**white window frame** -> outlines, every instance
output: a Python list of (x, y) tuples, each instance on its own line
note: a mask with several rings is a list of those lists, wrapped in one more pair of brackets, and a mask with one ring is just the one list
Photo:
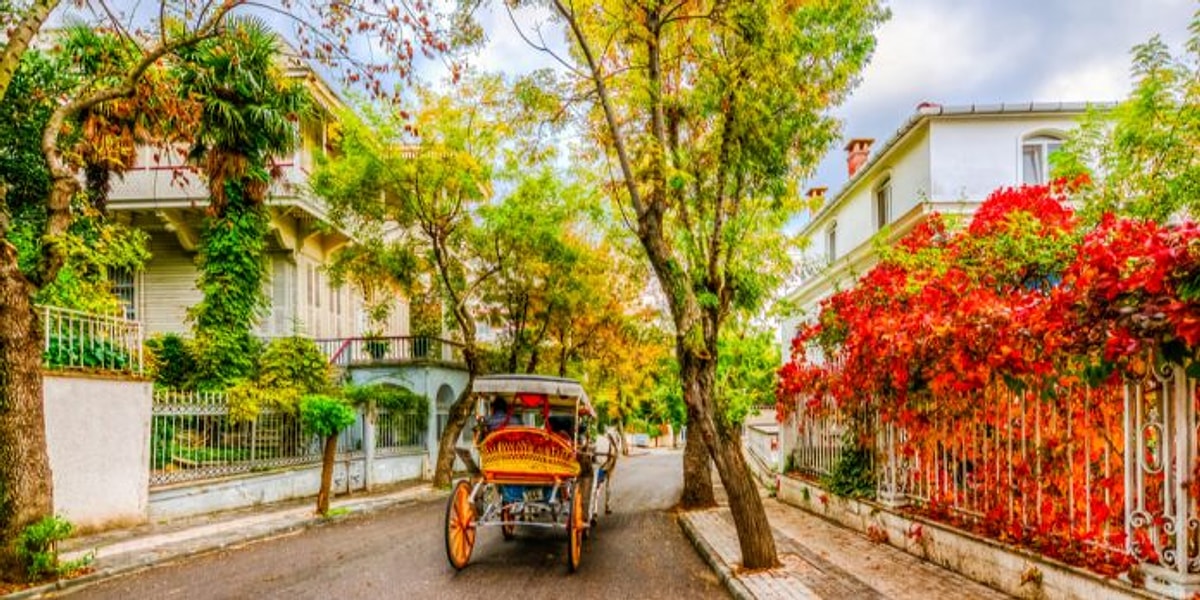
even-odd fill
[(877, 231), (881, 230), (890, 223), (893, 217), (892, 180), (890, 176), (885, 176), (878, 185), (873, 188), (872, 198), (873, 212), (874, 219)]
[(837, 259), (837, 222), (833, 220), (827, 228), (825, 233), (826, 251), (826, 257), (829, 263), (831, 263)]
[[(1049, 157), (1052, 153), (1060, 149), (1064, 142), (1064, 137), (1061, 133), (1050, 131), (1038, 131), (1022, 137), (1018, 154), (1018, 183), (1026, 185), (1044, 185), (1050, 181), (1050, 167)], [(1026, 164), (1026, 153), (1030, 148), (1036, 151), (1037, 168), (1041, 169), (1041, 173), (1028, 174)]]

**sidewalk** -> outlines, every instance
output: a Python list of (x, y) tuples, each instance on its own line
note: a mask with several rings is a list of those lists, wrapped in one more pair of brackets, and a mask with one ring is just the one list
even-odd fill
[(90, 553), (94, 555), (90, 573), (83, 576), (23, 590), (3, 597), (7, 600), (38, 598), (56, 591), (83, 586), (118, 575), (170, 562), (242, 545), (255, 541), (286, 535), (341, 518), (346, 515), (366, 513), (445, 495), (426, 484), (410, 484), (380, 493), (363, 493), (332, 500), (331, 507), (332, 518), (324, 519), (314, 514), (315, 498), (250, 508), (162, 523), (150, 523), (130, 529), (68, 539), (62, 545), (60, 558), (65, 561), (78, 559)]
[(863, 536), (799, 509), (764, 496), (764, 505), (774, 533), (781, 566), (771, 570), (740, 573), (734, 567), (740, 563), (740, 551), (732, 518), (728, 506), (679, 514), (681, 526), (703, 557), (714, 569), (735, 598), (765, 600), (783, 599), (802, 600), (862, 600), (883, 599), (908, 600), (1007, 599), (1006, 595), (887, 545), (872, 542)]

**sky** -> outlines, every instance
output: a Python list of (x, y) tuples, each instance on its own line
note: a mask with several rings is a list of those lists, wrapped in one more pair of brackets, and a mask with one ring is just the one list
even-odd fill
[[(895, 0), (887, 3), (893, 17), (878, 29), (876, 51), (857, 88), (835, 113), (843, 120), (844, 141), (833, 147), (812, 178), (806, 179), (801, 189), (821, 184), (835, 191), (847, 180), (843, 144), (852, 137), (875, 138), (881, 145), (915, 112), (917, 104), (927, 101), (945, 105), (1008, 102), (1107, 101), (1124, 99), (1129, 90), (1130, 49), (1158, 33), (1177, 51), (1187, 35), (1187, 25), (1200, 4), (1194, 0)], [(552, 58), (532, 52), (517, 34), (506, 12), (485, 10), (478, 13), (490, 40), (473, 62), (481, 68), (516, 73), (553, 65)], [(517, 17), (527, 32), (545, 17), (527, 12)], [(561, 47), (561, 40), (552, 28), (545, 28), (548, 41)]]

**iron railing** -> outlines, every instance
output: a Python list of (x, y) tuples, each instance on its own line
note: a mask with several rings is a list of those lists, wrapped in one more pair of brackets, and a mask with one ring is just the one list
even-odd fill
[[(996, 532), (1009, 541), (1059, 539), (1090, 548), (1140, 560), (1163, 590), (1200, 577), (1200, 503), (1194, 490), (1200, 455), (1200, 400), (1195, 381), (1180, 366), (1161, 365), (1143, 377), (1089, 387), (1082, 384), (1031, 386), (1019, 392), (997, 384), (964, 400), (969, 409), (956, 414), (943, 411), (918, 428), (870, 417), (854, 427), (869, 433), (878, 500), (890, 506), (916, 506), (932, 517)], [(795, 443), (786, 459), (792, 471), (818, 479), (830, 473), (847, 447), (847, 416), (833, 406), (808, 411), (803, 403), (785, 426), (796, 428)]]
[[(151, 487), (220, 478), (238, 474), (320, 463), (322, 459), (322, 439), (305, 433), (298, 415), (264, 408), (253, 420), (240, 421), (231, 417), (229, 404), (224, 393), (160, 390), (154, 394), (151, 431)], [(373, 425), (365, 416), (366, 411), (360, 408), (355, 423), (339, 434), (338, 460), (364, 458), (370, 428), (375, 427), (376, 453), (382, 456), (424, 451), (425, 436), (424, 424), (411, 415), (382, 413)]]
[(464, 362), (461, 343), (431, 336), (391, 336), (389, 337), (363, 337), (314, 340), (317, 344), (330, 359), (330, 364), (342, 366), (423, 361), (434, 361), (460, 364)]
[(117, 317), (100, 315), (69, 309), (41, 305), (38, 309), (41, 316), (44, 340), (44, 363), (48, 369), (112, 371), (139, 374), (143, 373), (143, 330), (140, 322)]

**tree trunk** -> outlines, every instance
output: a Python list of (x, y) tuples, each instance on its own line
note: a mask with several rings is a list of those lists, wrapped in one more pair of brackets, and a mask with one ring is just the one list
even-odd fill
[(332, 482), (332, 475), (335, 461), (339, 435), (336, 433), (326, 437), (323, 450), (323, 457), (320, 488), (317, 499), (317, 513), (322, 516), (327, 516), (329, 511)]
[(728, 496), (729, 506), (738, 535), (743, 567), (750, 569), (770, 568), (779, 565), (772, 531), (754, 480), (745, 461), (741, 445), (741, 437), (739, 428), (721, 425), (714, 417), (716, 406), (713, 397), (716, 360), (698, 357), (681, 347), (681, 372), (690, 419), (693, 405), (698, 409), (695, 422), (689, 421), (688, 429), (697, 428), (708, 448), (710, 456), (715, 463), (723, 486)]
[(25, 575), (13, 552), (13, 541), (27, 526), (53, 513), (52, 479), (46, 444), (43, 399), (42, 358), (42, 327), (31, 301), (33, 290), (18, 268), (15, 247), (0, 239), (0, 579), (16, 581)]
[(433, 485), (440, 488), (449, 487), (453, 474), (453, 468), (455, 457), (454, 449), (460, 434), (472, 411), (471, 393), (475, 377), (474, 370), (470, 370), (466, 386), (449, 409), (448, 420), (439, 442)]
[(699, 420), (698, 415), (690, 404), (687, 409), (688, 417), (683, 462), (684, 485), (680, 505), (682, 509), (689, 510), (713, 507), (716, 503), (711, 474), (711, 463), (709, 451), (702, 437), (700, 428), (691, 425)]

